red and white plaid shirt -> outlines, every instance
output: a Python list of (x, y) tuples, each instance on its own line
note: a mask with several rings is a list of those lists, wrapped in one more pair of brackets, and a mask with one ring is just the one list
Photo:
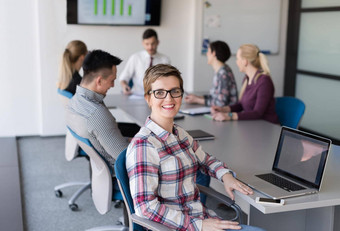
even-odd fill
[(217, 215), (212, 211), (204, 207), (200, 201), (199, 190), (196, 185), (196, 172), (200, 170), (205, 173), (220, 180), (224, 174), (231, 172), (224, 163), (211, 156), (203, 151), (199, 143), (192, 138), (184, 129), (175, 124), (172, 134), (163, 129), (148, 117), (144, 126), (135, 136), (128, 147), (126, 165), (128, 172), (131, 193), (134, 203), (136, 214), (140, 216), (156, 222), (162, 223), (172, 229), (181, 230), (201, 230), (202, 226), (202, 220), (211, 217), (217, 218)]

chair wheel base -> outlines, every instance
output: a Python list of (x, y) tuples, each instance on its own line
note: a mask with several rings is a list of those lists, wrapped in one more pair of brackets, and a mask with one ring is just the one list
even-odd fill
[(120, 208), (122, 203), (121, 201), (117, 200), (116, 202), (115, 200), (114, 207), (115, 208)]
[(76, 204), (70, 204), (69, 207), (72, 211), (77, 211), (78, 209), (78, 205)]
[(57, 198), (61, 198), (63, 195), (62, 191), (61, 190), (57, 190), (55, 191), (55, 195)]

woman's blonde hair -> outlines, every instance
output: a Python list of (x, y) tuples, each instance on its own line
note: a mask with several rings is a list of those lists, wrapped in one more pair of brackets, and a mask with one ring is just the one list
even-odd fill
[[(246, 59), (251, 65), (258, 69), (260, 69), (260, 73), (257, 74), (254, 79), (255, 83), (259, 77), (263, 74), (270, 76), (270, 71), (267, 58), (266, 57), (259, 49), (256, 45), (252, 44), (244, 44), (239, 47), (241, 57)], [(242, 97), (248, 82), (249, 81), (245, 80), (240, 91), (239, 99), (240, 101)]]
[(58, 88), (62, 89), (66, 89), (70, 82), (72, 78), (73, 73), (76, 71), (74, 65), (77, 61), (81, 55), (86, 55), (87, 53), (87, 48), (84, 42), (83, 42), (79, 40), (74, 40), (70, 42), (69, 42), (66, 48), (63, 53), (61, 63), (59, 69), (59, 77), (57, 85)]

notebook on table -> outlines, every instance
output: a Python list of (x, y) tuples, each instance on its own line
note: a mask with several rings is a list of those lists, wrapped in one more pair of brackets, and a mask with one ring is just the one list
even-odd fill
[(271, 172), (267, 172), (246, 176), (242, 176), (240, 180), (256, 190), (272, 198), (277, 199), (286, 198), (303, 195), (315, 193), (319, 192), (323, 178), (326, 164), (331, 144), (331, 140), (308, 133), (286, 127), (282, 127), (281, 133), (278, 143), (274, 161)]
[(179, 111), (180, 113), (192, 115), (196, 115), (209, 114), (210, 112), (210, 107), (195, 107), (197, 108), (181, 109)]
[(215, 139), (215, 136), (202, 130), (189, 130), (187, 131), (194, 139), (195, 140), (208, 140)]

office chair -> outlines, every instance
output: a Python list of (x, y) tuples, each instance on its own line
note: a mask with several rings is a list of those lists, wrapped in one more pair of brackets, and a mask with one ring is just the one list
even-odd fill
[[(86, 191), (86, 190), (91, 188), (91, 181), (86, 181), (88, 182), (69, 182), (59, 185), (55, 186), (54, 190), (56, 197), (60, 198), (61, 197), (63, 196), (61, 189), (72, 186), (81, 186), (71, 197), (68, 202), (69, 207), (72, 211), (76, 211), (78, 209), (78, 205), (75, 203), (79, 196)], [(87, 158), (88, 161), (89, 159), (86, 153), (80, 148), (79, 147), (76, 141), (69, 131), (67, 130), (66, 134), (65, 143), (65, 157), (67, 161), (70, 161), (74, 159), (79, 157), (83, 157)], [(72, 98), (73, 94), (69, 92), (64, 90), (58, 89), (58, 92), (65, 108), (68, 103), (69, 99)]]
[[(114, 200), (118, 200), (123, 201), (122, 194), (121, 194), (116, 180), (112, 176), (112, 169), (109, 168), (109, 166), (105, 160), (96, 150), (88, 139), (82, 137), (75, 133), (72, 129), (68, 127), (68, 129), (73, 136), (76, 140), (78, 144), (88, 155), (90, 159), (91, 168), (92, 172), (91, 176), (92, 194), (92, 199), (97, 210), (100, 214), (104, 214), (110, 211), (112, 202)], [(92, 228), (87, 231), (108, 230), (118, 230), (125, 231), (129, 229), (122, 225), (117, 225), (115, 226), (105, 226)]]
[(279, 118), (280, 124), (283, 126), (285, 126), (293, 128), (297, 128), (305, 110), (305, 104), (300, 99), (293, 97), (288, 96), (286, 97), (277, 97), (275, 98), (276, 102), (276, 112)]
[[(129, 231), (135, 230), (139, 231), (144, 230), (143, 227), (151, 230), (158, 231), (167, 231), (171, 229), (160, 223), (154, 222), (145, 218), (140, 217), (135, 214), (133, 202), (132, 197), (130, 191), (129, 180), (127, 171), (125, 163), (126, 163), (126, 148), (118, 157), (114, 167), (119, 187), (123, 197), (128, 215), (129, 221)], [(225, 204), (230, 207), (235, 211), (236, 215), (232, 220), (239, 220), (240, 223), (242, 223), (241, 216), (241, 210), (239, 206), (235, 202), (225, 195), (221, 194), (214, 190), (201, 185), (198, 185), (200, 191), (209, 196), (214, 197), (217, 201)]]
[(69, 98), (70, 100), (73, 96), (73, 94), (71, 92), (58, 88), (57, 91), (60, 96), (60, 98), (62, 102), (64, 107), (66, 107), (69, 101)]

